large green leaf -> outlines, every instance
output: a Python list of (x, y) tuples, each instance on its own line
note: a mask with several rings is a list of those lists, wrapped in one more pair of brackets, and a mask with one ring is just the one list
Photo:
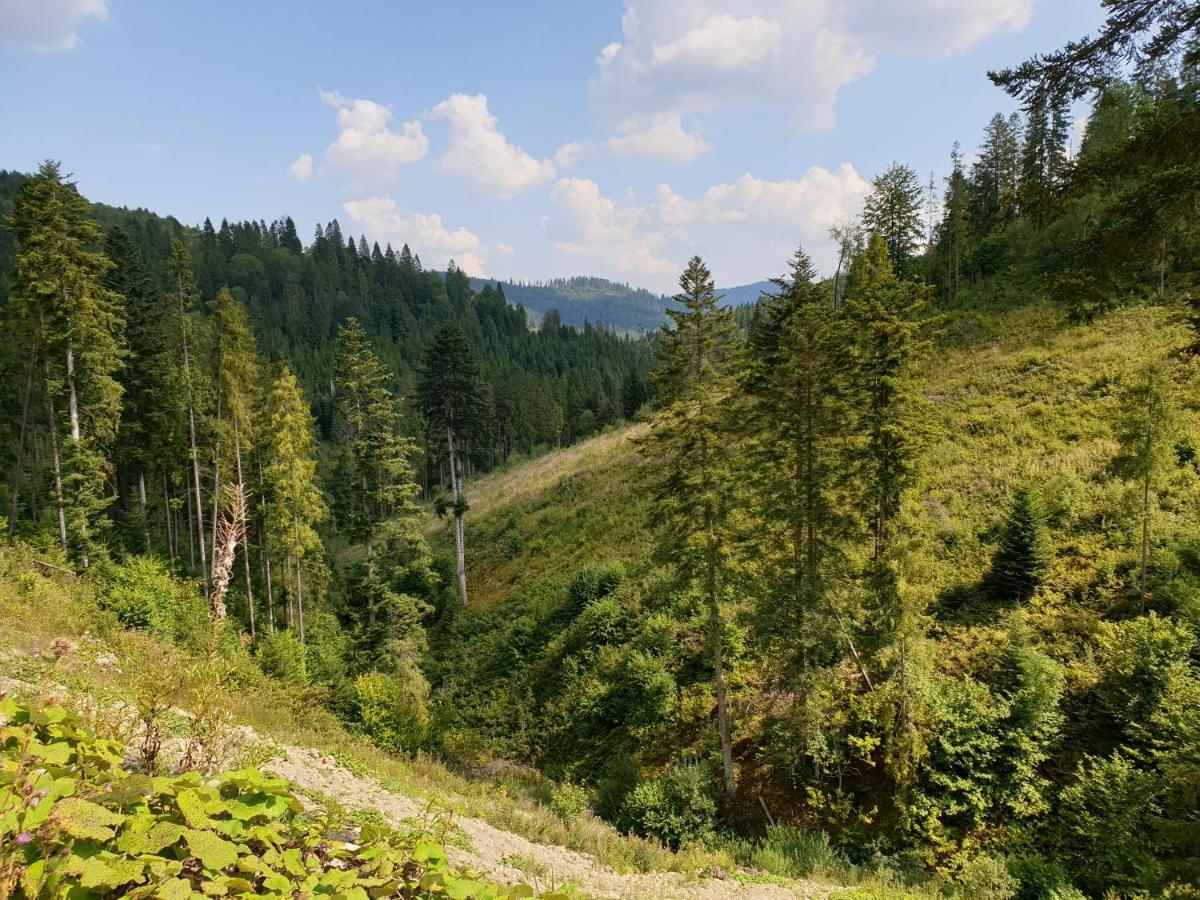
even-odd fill
[(187, 829), (184, 834), (190, 853), (199, 859), (206, 868), (218, 870), (235, 865), (238, 857), (237, 846), (211, 832), (194, 829)]
[(125, 820), (125, 816), (78, 797), (66, 797), (56, 803), (51, 816), (61, 829), (72, 837), (100, 841), (113, 837), (115, 826), (119, 825)]

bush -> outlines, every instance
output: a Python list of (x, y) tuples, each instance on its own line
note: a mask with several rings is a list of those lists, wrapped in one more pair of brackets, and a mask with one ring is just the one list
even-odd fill
[(292, 684), (303, 685), (308, 682), (305, 648), (298, 641), (291, 630), (283, 630), (269, 633), (259, 639), (256, 656), (260, 667), (266, 674)]
[(0, 720), (6, 724), (0, 740), (0, 770), (6, 774), (0, 792), (0, 839), (0, 896), (121, 896), (189, 897), (198, 895), (253, 896), (441, 896), (505, 898), (534, 896), (528, 886), (502, 887), (451, 869), (441, 843), (420, 830), (400, 832), (377, 824), (366, 824), (351, 844), (335, 832), (337, 823), (320, 814), (303, 816), (301, 802), (287, 791), (286, 782), (249, 768), (208, 779), (197, 773), (155, 778), (123, 769), (124, 749), (118, 742), (93, 738), (62, 706), (32, 707), (0, 699)]
[(614, 592), (624, 579), (624, 569), (618, 565), (609, 566), (589, 566), (580, 570), (571, 582), (568, 593), (570, 605), (577, 612), (581, 611), (590, 603)]
[(401, 673), (394, 676), (374, 673), (356, 677), (354, 684), (355, 705), (361, 728), (376, 745), (389, 752), (415, 749), (424, 743), (428, 727), (428, 717), (419, 685), (415, 685)]
[(1162, 879), (1162, 867), (1156, 858), (1152, 826), (1156, 813), (1156, 783), (1153, 774), (1140, 771), (1130, 759), (1118, 752), (1105, 759), (1086, 757), (1078, 770), (1076, 780), (1062, 791), (1058, 818), (1060, 843), (1077, 881), (1086, 891), (1099, 895), (1108, 890), (1138, 892), (1155, 885)]
[(621, 809), (621, 824), (627, 829), (644, 836), (655, 837), (674, 850), (685, 844), (704, 841), (712, 835), (716, 822), (716, 806), (709, 788), (709, 780), (699, 765), (689, 764), (676, 766), (662, 777), (641, 782), (626, 796)]
[(987, 856), (978, 856), (963, 865), (957, 879), (965, 896), (977, 900), (1010, 900), (1018, 894), (1019, 882), (1009, 871), (1003, 860)]
[(99, 607), (113, 611), (122, 623), (130, 627), (147, 630), (159, 637), (196, 649), (204, 647), (211, 632), (208, 607), (194, 587), (180, 581), (170, 574), (162, 562), (151, 557), (133, 556), (120, 563), (107, 563), (97, 570), (96, 594)]
[(565, 822), (571, 822), (583, 817), (590, 807), (590, 793), (584, 788), (569, 782), (565, 782), (555, 786), (550, 797), (550, 807), (556, 816)]

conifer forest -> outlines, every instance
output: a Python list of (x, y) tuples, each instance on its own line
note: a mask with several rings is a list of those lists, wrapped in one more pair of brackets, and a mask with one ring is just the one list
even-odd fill
[[(737, 198), (770, 184), (749, 175), (690, 200), (659, 183), (654, 204), (605, 197), (569, 166), (629, 166), (656, 134), (678, 155), (722, 152), (718, 118), (686, 131), (723, 98), (536, 159), (498, 133), (497, 112), (460, 93), (406, 124), (382, 105), (321, 91), (343, 130), (323, 161), (302, 155), (282, 189), (300, 191), (365, 147), (375, 168), (446, 119), (452, 144), (432, 170), (497, 180), (501, 201), (543, 178), (553, 206), (540, 225), (581, 274), (499, 277), (512, 246), (472, 243), (435, 215), (366, 217), (352, 199), (314, 226), (264, 200), (260, 219), (208, 207), (198, 219), (121, 204), (96, 155), (1, 159), (0, 274), (0, 897), (785, 897), (1046, 899), (1200, 898), (1200, 3), (1190, 0), (1087, 0), (1094, 25), (1053, 46), (1033, 46), (975, 78), (1002, 111), (942, 149), (935, 174), (900, 159), (863, 175), (851, 215), (827, 217), (801, 242), (783, 225), (760, 244), (790, 248), (750, 279), (711, 235), (752, 228)], [(638, 103), (680, 80), (744, 72), (755, 40), (790, 40), (784, 3), (716, 13), (630, 0), (620, 42), (603, 49), (593, 94), (638, 78)], [(112, 0), (76, 47), (26, 50), (47, 65), (84, 52), (143, 12)], [(623, 56), (693, 14), (696, 29), (624, 68)], [(555, 236), (564, 208), (597, 216), (574, 237)], [(42, 21), (38, 3), (11, 11), (13, 34)], [(808, 159), (789, 157), (786, 178), (812, 191)], [(913, 142), (884, 130), (870, 139), (890, 155)], [(666, 246), (700, 233), (668, 272)]]

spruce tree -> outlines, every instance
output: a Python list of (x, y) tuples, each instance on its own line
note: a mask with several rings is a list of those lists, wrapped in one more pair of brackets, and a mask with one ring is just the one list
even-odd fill
[(1167, 361), (1153, 358), (1123, 391), (1117, 429), (1120, 451), (1114, 462), (1116, 471), (1136, 485), (1139, 512), (1138, 561), (1138, 585), (1139, 605), (1144, 606), (1148, 596), (1148, 575), (1152, 522), (1159, 492), (1167, 475), (1175, 465), (1175, 444), (1180, 426), (1178, 410), (1178, 389)]
[(106, 489), (120, 416), (122, 388), (118, 378), (125, 354), (123, 343), (124, 321), (123, 298), (104, 286), (103, 277), (113, 264), (96, 247), (102, 233), (90, 216), (90, 206), (73, 184), (63, 178), (58, 162), (46, 161), (24, 187), (16, 203), (11, 227), (20, 242), (10, 314), (19, 336), (27, 343), (29, 360), (39, 359), (44, 374), (60, 543), (81, 571), (100, 548), (99, 533), (105, 525), (104, 513), (112, 499)]
[(289, 599), (287, 611), (289, 625), (295, 627), (301, 644), (305, 642), (304, 600), (305, 596), (305, 562), (319, 557), (322, 546), (316, 527), (326, 518), (325, 502), (317, 481), (316, 444), (313, 432), (313, 417), (296, 378), (289, 368), (285, 367), (274, 383), (268, 398), (269, 419), (267, 425), (265, 480), (268, 492), (266, 518), (268, 549), (282, 562)]
[(869, 233), (879, 235), (885, 242), (892, 265), (898, 273), (906, 274), (912, 260), (920, 247), (924, 233), (921, 211), (923, 189), (918, 175), (911, 167), (898, 163), (894, 163), (873, 180), (873, 189), (866, 199), (862, 215), (862, 225)]
[(707, 608), (725, 792), (732, 798), (735, 789), (724, 641), (725, 607), (734, 591), (731, 570), (733, 539), (731, 519), (737, 478), (732, 457), (735, 435), (727, 413), (735, 388), (739, 356), (733, 312), (719, 305), (710, 271), (699, 257), (693, 257), (679, 280), (678, 307), (666, 310), (671, 322), (660, 338), (660, 367), (654, 375), (660, 405), (641, 448), (651, 461), (651, 491), (655, 501), (653, 524), (658, 535), (657, 555), (671, 566), (681, 587), (699, 592)]
[(463, 487), (464, 443), (477, 433), (481, 423), (482, 389), (478, 368), (465, 334), (456, 323), (446, 323), (438, 329), (424, 357), (416, 398), (432, 442), (444, 440), (452, 491), (456, 560), (456, 583), (464, 607), (468, 605), (468, 597), (465, 564), (465, 527), (463, 519), (466, 509)]
[(201, 374), (193, 359), (195, 337), (195, 311), (199, 298), (192, 270), (190, 254), (182, 241), (174, 240), (167, 264), (173, 311), (176, 321), (176, 335), (185, 402), (190, 470), (190, 495), (193, 526), (206, 598), (209, 592), (210, 574), (208, 569), (204, 513), (205, 507), (201, 484), (199, 433), (201, 382)]
[(1017, 489), (989, 571), (985, 577), (985, 586), (994, 599), (1023, 602), (1029, 599), (1043, 582), (1053, 563), (1054, 555), (1050, 540), (1046, 514), (1038, 492), (1028, 485), (1022, 485)]
[(791, 665), (799, 665), (822, 651), (830, 623), (840, 634), (837, 638), (859, 659), (846, 617), (833, 601), (832, 583), (844, 572), (846, 549), (855, 527), (847, 502), (846, 480), (849, 458), (850, 385), (844, 361), (849, 347), (844, 317), (833, 307), (826, 291), (819, 285), (809, 256), (801, 249), (795, 253), (788, 276), (772, 280), (777, 292), (764, 297), (751, 332), (751, 360), (746, 381), (749, 407), (746, 421), (750, 461), (749, 475), (767, 533), (781, 535), (782, 541), (761, 543), (768, 588), (761, 601), (764, 642), (783, 648)]
[[(259, 389), (262, 379), (262, 364), (245, 309), (227, 289), (221, 288), (212, 304), (212, 320), (215, 331), (214, 362), (217, 419), (216, 424), (217, 438), (214, 450), (214, 497), (221, 497), (221, 478), (230, 479), (249, 494), (247, 455), (258, 439), (260, 430), (253, 411), (260, 404)], [(248, 527), (240, 530), (247, 607), (247, 625), (252, 638), (256, 631), (253, 585)]]

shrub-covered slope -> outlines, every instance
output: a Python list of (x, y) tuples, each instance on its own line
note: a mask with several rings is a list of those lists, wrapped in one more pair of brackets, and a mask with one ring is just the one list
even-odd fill
[[(910, 496), (908, 576), (926, 599), (921, 662), (928, 743), (920, 748), (921, 821), (890, 819), (882, 793), (870, 817), (875, 771), (866, 707), (846, 712), (862, 756), (832, 761), (847, 771), (847, 795), (804, 793), (805, 767), (827, 735), (797, 732), (801, 705), (834, 701), (785, 692), (768, 683), (747, 608), (728, 633), (740, 802), (726, 813), (753, 825), (764, 819), (760, 796), (776, 816), (831, 830), (844, 852), (857, 858), (915, 848), (923, 863), (962, 873), (963, 861), (1009, 854), (1008, 871), (1045, 864), (1044, 878), (1096, 889), (1190, 879), (1196, 861), (1152, 837), (1134, 837), (1099, 865), (1090, 862), (1104, 846), (1103, 805), (1127, 802), (1132, 831), (1149, 834), (1151, 819), (1179, 828), (1195, 816), (1146, 771), (1173, 764), (1155, 753), (1188, 753), (1187, 722), (1173, 724), (1195, 686), (1199, 530), (1193, 524), (1197, 498), (1193, 412), (1185, 396), (1170, 463), (1153, 504), (1147, 597), (1138, 593), (1140, 486), (1117, 465), (1123, 395), (1150, 361), (1169, 356), (1189, 340), (1177, 310), (1153, 306), (1128, 307), (1089, 324), (1070, 324), (1055, 305), (1037, 304), (997, 311), (958, 309), (946, 313), (920, 376), (922, 466)], [(694, 598), (674, 592), (652, 560), (652, 506), (646, 499), (635, 425), (475, 482), (469, 490), (468, 561), (477, 603), (467, 612), (447, 615), (431, 635), (430, 676), (437, 735), (450, 755), (515, 757), (595, 787), (599, 811), (627, 827), (686, 842), (714, 826), (704, 802), (719, 770), (704, 615)], [(1036, 492), (1046, 568), (1041, 586), (1026, 597), (996, 599), (997, 551), (1016, 527), (1022, 485)]]

